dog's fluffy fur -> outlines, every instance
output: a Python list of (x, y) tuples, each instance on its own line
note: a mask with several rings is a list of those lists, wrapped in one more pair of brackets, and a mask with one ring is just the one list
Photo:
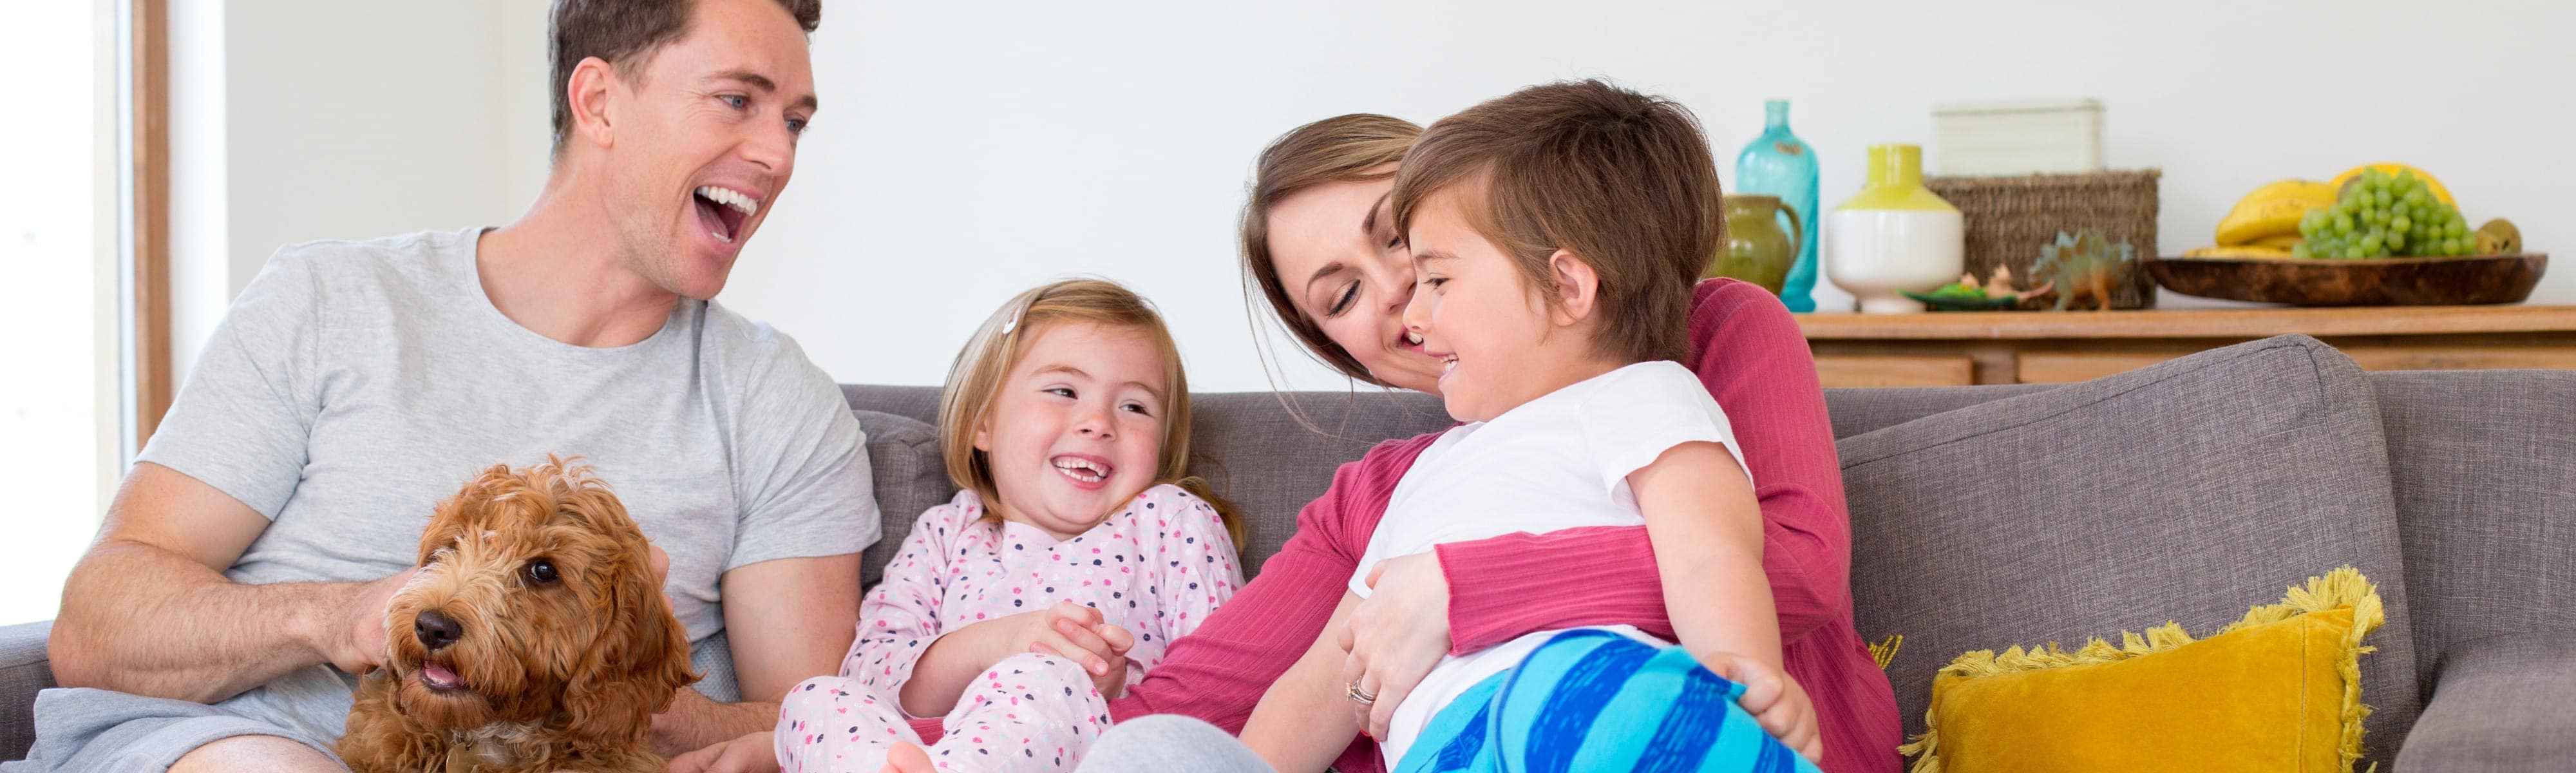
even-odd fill
[[(494, 465), (437, 508), (418, 548), (420, 571), (389, 603), (386, 666), (364, 677), (337, 752), (359, 773), (448, 770), (450, 754), (468, 755), (480, 771), (662, 771), (666, 763), (644, 743), (651, 718), (671, 704), (675, 691), (698, 679), (688, 666), (689, 645), (650, 568), (647, 543), (619, 500), (583, 466), (549, 456), (548, 462), (519, 470)], [(432, 653), (414, 624), (430, 610), (458, 624), (454, 641)], [(462, 680), (446, 690), (422, 675), (428, 663)]]

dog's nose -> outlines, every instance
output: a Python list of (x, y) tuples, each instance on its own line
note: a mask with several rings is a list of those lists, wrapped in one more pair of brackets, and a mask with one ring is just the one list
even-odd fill
[(435, 610), (425, 610), (415, 615), (415, 634), (422, 645), (430, 652), (435, 652), (453, 643), (462, 633), (461, 626), (457, 622)]

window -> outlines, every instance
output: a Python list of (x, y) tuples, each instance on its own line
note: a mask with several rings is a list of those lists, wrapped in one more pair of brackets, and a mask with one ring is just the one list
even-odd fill
[(0, 71), (20, 74), (21, 85), (0, 125), (0, 142), (10, 149), (8, 171), (0, 179), (0, 275), (9, 282), (10, 302), (0, 305), (0, 341), (0, 472), (0, 487), (12, 499), (0, 537), (0, 625), (52, 618), (56, 612), (63, 578), (91, 539), (124, 459), (124, 292), (120, 209), (122, 156), (119, 86), (125, 73), (118, 37), (126, 10), (120, 1), (15, 4), (0, 28)]

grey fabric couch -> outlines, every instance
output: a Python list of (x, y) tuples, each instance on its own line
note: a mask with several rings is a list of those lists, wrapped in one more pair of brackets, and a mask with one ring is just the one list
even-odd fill
[[(1890, 670), (1909, 735), (1920, 731), (1932, 673), (1960, 651), (2100, 636), (2174, 620), (2201, 635), (2311, 575), (2352, 563), (2379, 584), (2389, 615), (2363, 665), (2370, 759), (2407, 771), (2576, 770), (2576, 373), (2531, 371), (2362, 373), (2347, 357), (2310, 338), (2289, 336), (2230, 347), (2087, 383), (2061, 386), (1827, 390), (1853, 520), (1853, 599), (1863, 637), (1906, 636)], [(1336, 466), (1378, 441), (1447, 427), (1436, 398), (1371, 393), (1209, 394), (1197, 397), (1199, 470), (1248, 514), (1247, 566), (1256, 567), (1288, 538), (1298, 507), (1322, 492)], [(888, 538), (868, 554), (867, 580), (872, 581), (916, 514), (950, 495), (931, 426), (937, 394), (929, 388), (850, 386), (844, 392), (868, 431)], [(24, 753), (34, 691), (48, 685), (42, 623), (0, 629), (0, 759)]]

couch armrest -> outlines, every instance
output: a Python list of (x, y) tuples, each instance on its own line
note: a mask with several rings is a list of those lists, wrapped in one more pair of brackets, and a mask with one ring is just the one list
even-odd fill
[(2576, 759), (2576, 638), (2565, 632), (2511, 634), (2478, 639), (2455, 646), (2442, 656), (2432, 697), (2407, 737), (2396, 759), (2398, 771), (2526, 771), (2565, 770), (2569, 760)]
[(33, 709), (38, 691), (55, 686), (47, 656), (47, 644), (51, 621), (0, 627), (0, 760), (16, 760), (24, 756), (34, 740)]

